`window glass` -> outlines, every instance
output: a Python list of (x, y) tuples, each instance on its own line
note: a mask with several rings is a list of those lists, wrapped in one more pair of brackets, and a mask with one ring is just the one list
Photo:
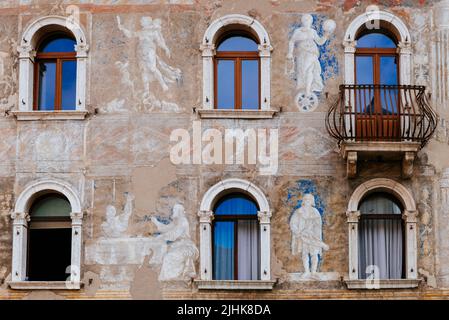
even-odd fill
[(357, 48), (396, 48), (396, 45), (394, 40), (388, 36), (382, 33), (370, 33), (363, 35), (357, 39)]
[(258, 45), (255, 41), (248, 37), (242, 36), (233, 36), (227, 38), (220, 43), (217, 49), (217, 51), (258, 51)]
[(404, 277), (404, 257), (403, 226), (401, 216), (401, 210), (397, 201), (393, 200), (391, 196), (383, 194), (375, 194), (366, 198), (360, 206), (361, 215), (359, 225), (359, 278), (363, 279), (375, 277), (379, 279), (400, 279)]
[(259, 109), (259, 60), (242, 60), (241, 64), (242, 72), (242, 109)]
[(76, 61), (62, 61), (62, 93), (61, 110), (76, 110)]
[(235, 60), (218, 60), (217, 71), (217, 107), (220, 109), (233, 109), (235, 104)]
[(235, 248), (234, 235), (234, 222), (222, 221), (218, 221), (214, 223), (214, 280), (229, 280), (234, 279), (234, 252)]
[(35, 201), (32, 206), (30, 211), (32, 218), (41, 217), (70, 217), (71, 209), (70, 203), (65, 197), (58, 195), (48, 195), (40, 198)]
[(38, 104), (39, 110), (53, 110), (55, 107), (56, 81), (56, 62), (39, 62), (39, 97)]
[(217, 204), (213, 214), (218, 215), (257, 215), (258, 208), (254, 201), (253, 201), (246, 196), (241, 194), (232, 194), (222, 198)]
[(75, 48), (76, 42), (74, 39), (67, 37), (59, 37), (55, 38), (51, 38), (45, 41), (41, 44), (39, 52), (45, 53), (56, 52), (75, 52)]

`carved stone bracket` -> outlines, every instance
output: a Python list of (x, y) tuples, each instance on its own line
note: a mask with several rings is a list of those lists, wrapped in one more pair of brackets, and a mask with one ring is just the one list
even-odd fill
[(411, 177), (413, 173), (413, 166), (416, 153), (414, 152), (405, 152), (403, 157), (402, 164), (402, 177), (406, 179), (411, 178)]
[(347, 174), (348, 178), (352, 178), (356, 177), (357, 173), (357, 152), (348, 152), (347, 159)]

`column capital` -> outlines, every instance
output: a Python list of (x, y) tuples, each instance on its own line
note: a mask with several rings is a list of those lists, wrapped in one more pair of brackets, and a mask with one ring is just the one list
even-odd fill
[(11, 219), (15, 220), (14, 221), (13, 224), (22, 224), (26, 225), (30, 220), (30, 216), (28, 213), (24, 212), (12, 212), (11, 215)]
[(407, 223), (416, 223), (418, 222), (417, 218), (418, 214), (418, 211), (417, 210), (411, 211), (405, 210), (402, 216), (403, 220)]
[(73, 212), (69, 214), (72, 220), (72, 225), (82, 225), (82, 222), (84, 214), (83, 212)]
[(269, 224), (271, 220), (272, 214), (270, 211), (259, 211), (257, 214), (259, 221), (262, 224)]
[(200, 223), (211, 223), (214, 217), (213, 211), (209, 210), (201, 210), (198, 212), (198, 216), (200, 219)]
[(359, 221), (360, 215), (361, 215), (360, 211), (347, 211), (346, 214), (347, 218), (347, 222), (350, 223), (358, 223)]
[(205, 57), (213, 57), (216, 53), (215, 49), (215, 45), (213, 44), (202, 44), (200, 47), (201, 52), (202, 50), (202, 56)]
[(269, 57), (271, 56), (271, 52), (273, 49), (273, 47), (271, 45), (267, 44), (260, 44), (259, 46), (258, 44), (259, 56), (262, 57)]

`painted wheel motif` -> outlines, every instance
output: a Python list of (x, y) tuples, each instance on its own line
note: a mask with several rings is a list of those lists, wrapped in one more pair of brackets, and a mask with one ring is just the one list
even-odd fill
[(299, 111), (304, 112), (308, 112), (312, 111), (316, 108), (318, 104), (318, 100), (317, 96), (313, 93), (307, 95), (303, 92), (299, 92), (301, 93), (298, 93), (295, 99), (299, 109)]

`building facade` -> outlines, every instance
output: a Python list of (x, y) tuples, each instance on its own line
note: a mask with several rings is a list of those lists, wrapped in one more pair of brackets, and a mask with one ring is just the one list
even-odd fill
[(449, 298), (449, 1), (329, 1), (259, 0), (237, 1), (181, 0), (73, 1), (4, 0), (0, 4), (0, 298), (97, 299), (144, 299), (265, 298), (276, 299)]

